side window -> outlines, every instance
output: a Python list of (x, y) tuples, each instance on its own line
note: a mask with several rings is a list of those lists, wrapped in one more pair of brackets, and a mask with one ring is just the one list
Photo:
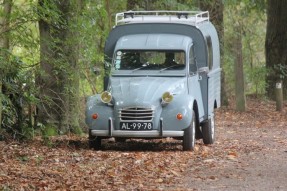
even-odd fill
[(209, 69), (212, 69), (213, 65), (213, 51), (211, 37), (209, 36), (207, 36), (206, 40), (207, 44), (208, 54), (208, 65)]
[(195, 47), (191, 46), (189, 54), (189, 70), (190, 74), (195, 74), (197, 71), (196, 60), (195, 62), (194, 48)]

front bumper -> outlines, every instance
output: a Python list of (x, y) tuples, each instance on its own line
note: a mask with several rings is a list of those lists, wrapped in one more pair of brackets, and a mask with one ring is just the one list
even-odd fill
[(164, 131), (163, 126), (163, 121), (161, 117), (160, 122), (160, 127), (158, 130), (146, 131), (134, 131), (118, 130), (114, 130), (113, 126), (113, 122), (112, 118), (109, 118), (109, 126), (108, 130), (91, 130), (91, 134), (92, 136), (107, 137), (120, 137), (139, 138), (151, 138), (170, 137), (181, 137), (184, 135), (184, 131)]

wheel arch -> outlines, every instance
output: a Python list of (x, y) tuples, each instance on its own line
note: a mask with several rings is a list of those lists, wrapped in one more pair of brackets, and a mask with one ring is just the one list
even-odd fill
[(218, 107), (217, 100), (214, 100), (214, 109), (217, 109)]
[(199, 123), (199, 115), (198, 104), (196, 100), (194, 100), (193, 105), (193, 110), (195, 113), (197, 123)]

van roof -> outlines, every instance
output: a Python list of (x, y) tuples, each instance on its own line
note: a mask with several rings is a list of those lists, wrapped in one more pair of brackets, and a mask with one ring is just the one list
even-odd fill
[(120, 25), (134, 23), (180, 23), (189, 24), (195, 26), (199, 25), (201, 23), (205, 22), (209, 22), (209, 12), (207, 11), (128, 11), (126, 12), (117, 13), (116, 16), (116, 25)]
[(165, 49), (182, 50), (186, 50), (188, 46), (192, 43), (192, 39), (190, 37), (182, 35), (172, 34), (135, 34), (131, 35), (126, 35), (121, 37), (117, 42), (116, 49)]

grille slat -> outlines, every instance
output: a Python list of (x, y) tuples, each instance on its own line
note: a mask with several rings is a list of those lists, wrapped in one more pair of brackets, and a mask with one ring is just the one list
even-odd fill
[(150, 108), (132, 107), (128, 107), (130, 108), (124, 108), (119, 110), (119, 117), (121, 121), (141, 121), (143, 122), (148, 121), (152, 121), (152, 120), (154, 116), (154, 111)]

